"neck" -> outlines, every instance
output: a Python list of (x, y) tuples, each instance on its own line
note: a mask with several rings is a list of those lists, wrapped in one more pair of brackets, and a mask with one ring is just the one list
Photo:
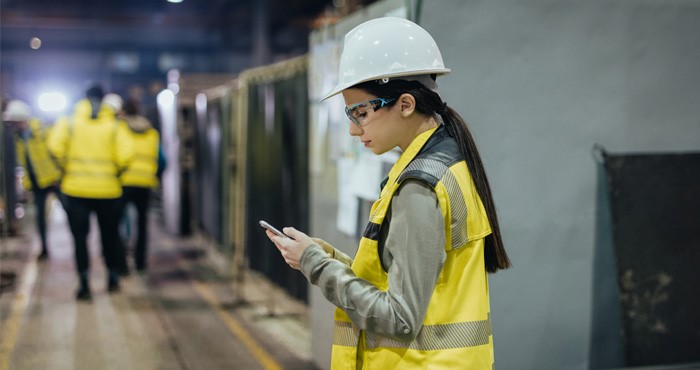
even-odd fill
[(399, 146), (403, 152), (405, 151), (415, 138), (421, 134), (438, 126), (437, 122), (433, 116), (429, 116), (427, 117), (420, 117), (414, 122), (409, 123), (410, 127), (414, 128), (409, 130), (408, 129), (406, 139)]

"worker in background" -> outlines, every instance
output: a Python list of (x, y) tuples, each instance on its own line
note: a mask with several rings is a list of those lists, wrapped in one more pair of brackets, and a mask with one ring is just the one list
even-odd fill
[(119, 261), (119, 243), (118, 226), (122, 188), (118, 178), (131, 161), (133, 156), (133, 143), (128, 129), (124, 123), (116, 118), (113, 109), (103, 102), (104, 93), (100, 85), (94, 85), (86, 90), (86, 98), (76, 104), (72, 116), (59, 118), (49, 137), (49, 150), (62, 166), (64, 175), (61, 184), (61, 191), (65, 194), (66, 208), (71, 231), (74, 239), (76, 267), (79, 279), (79, 286), (76, 296), (78, 300), (92, 300), (89, 276), (89, 256), (87, 242), (90, 225), (90, 213), (95, 212), (99, 224), (103, 258), (108, 272), (107, 291), (114, 292), (120, 290)]
[(359, 138), (366, 148), (378, 156), (397, 147), (403, 152), (381, 185), (381, 194), (373, 207), (354, 260), (320, 239), (314, 239), (289, 226), (282, 230), (289, 238), (266, 231), (289, 265), (298, 270), (336, 306), (331, 369), (494, 369), (494, 359), (487, 273), (509, 268), (511, 264), (504, 248), (489, 184), (473, 137), (463, 118), (442, 99), (435, 79), (448, 73), (437, 45), (427, 31), (406, 19), (385, 17), (367, 21), (346, 34), (339, 65), (340, 82), (323, 99), (342, 93), (351, 136)]
[(119, 94), (113, 93), (107, 93), (101, 102), (111, 108), (114, 113), (115, 117), (121, 118), (122, 114), (123, 104), (123, 100)]
[[(120, 276), (128, 276), (130, 273), (126, 259), (127, 251), (125, 241), (129, 239), (131, 234), (131, 223), (128, 212), (121, 212), (122, 215), (120, 219), (118, 229), (120, 237), (119, 239), (118, 254), (118, 268)], [(124, 102), (121, 96), (115, 93), (108, 93), (103, 98), (102, 103), (112, 109), (115, 115), (115, 117), (123, 121), (123, 106)], [(124, 207), (123, 202), (119, 206)]]
[(58, 196), (58, 185), (61, 175), (61, 169), (49, 154), (46, 143), (47, 130), (43, 128), (39, 120), (31, 117), (31, 110), (29, 105), (19, 100), (12, 100), (8, 104), (3, 115), (3, 120), (12, 123), (15, 129), (15, 144), (17, 160), (24, 170), (23, 186), (32, 193), (36, 211), (37, 230), (39, 234), (41, 243), (41, 251), (38, 257), (40, 261), (48, 258), (46, 205), (48, 196), (52, 193)]
[(165, 157), (161, 148), (159, 133), (152, 126), (149, 120), (140, 114), (136, 101), (128, 98), (124, 105), (123, 118), (131, 131), (134, 144), (134, 159), (121, 176), (121, 180), (124, 192), (122, 202), (125, 211), (128, 204), (133, 204), (137, 211), (136, 242), (134, 253), (134, 262), (137, 272), (142, 273), (147, 271), (148, 237), (148, 213), (151, 190), (158, 186), (160, 177), (166, 165)]

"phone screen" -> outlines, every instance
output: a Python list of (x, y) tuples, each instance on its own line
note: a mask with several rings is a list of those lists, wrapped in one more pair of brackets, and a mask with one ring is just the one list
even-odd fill
[(283, 233), (279, 230), (268, 223), (266, 221), (260, 220), (259, 222), (260, 226), (261, 226), (266, 229), (271, 231), (277, 235), (281, 237), (289, 238), (288, 237), (288, 236)]

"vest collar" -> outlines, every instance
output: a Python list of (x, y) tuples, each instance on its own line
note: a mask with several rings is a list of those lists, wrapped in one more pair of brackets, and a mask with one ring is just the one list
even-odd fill
[[(435, 132), (442, 128), (441, 131), (445, 131), (442, 124), (437, 127), (431, 129), (420, 134), (414, 139), (406, 150), (401, 155), (390, 171), (387, 179), (382, 182), (382, 192), (381, 196), (384, 196), (388, 188), (386, 185), (390, 185), (397, 181), (398, 177), (411, 162), (422, 150), (427, 142), (440, 141), (438, 140), (430, 140)], [(431, 146), (435, 143), (429, 145)]]
[(427, 131), (417, 136), (411, 143), (405, 152), (403, 152), (390, 171), (388, 176), (382, 182), (380, 186), (383, 194), (387, 184), (395, 182), (403, 171), (414, 158), (428, 150), (449, 134), (440, 120), (438, 127)]

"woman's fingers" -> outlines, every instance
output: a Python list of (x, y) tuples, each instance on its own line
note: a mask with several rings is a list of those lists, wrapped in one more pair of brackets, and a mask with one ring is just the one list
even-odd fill
[(286, 263), (291, 267), (298, 270), (300, 267), (300, 262), (301, 256), (306, 248), (310, 245), (314, 243), (306, 234), (291, 227), (284, 227), (283, 232), (291, 238), (280, 237), (268, 230), (266, 230), (266, 234), (279, 250)]

